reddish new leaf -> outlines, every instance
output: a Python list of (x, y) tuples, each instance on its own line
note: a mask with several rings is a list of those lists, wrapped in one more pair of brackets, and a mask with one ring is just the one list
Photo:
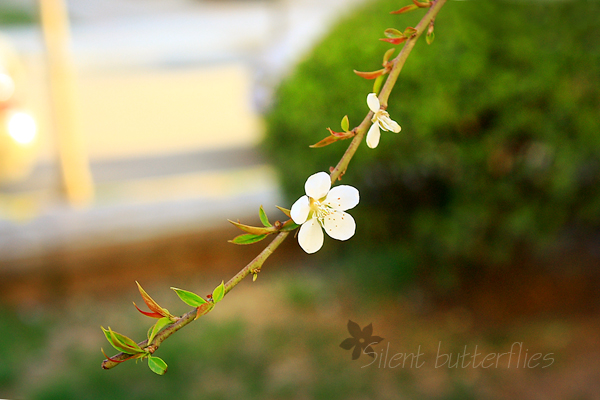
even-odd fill
[(380, 38), (379, 40), (390, 43), (396, 45), (402, 43), (408, 39), (408, 37), (403, 37), (399, 38)]
[(380, 69), (380, 70), (369, 72), (363, 72), (355, 70), (354, 69), (354, 73), (363, 78), (368, 79), (374, 79), (378, 77), (384, 73), (385, 71), (385, 69)]
[(156, 303), (145, 291), (137, 281), (136, 281), (139, 291), (145, 303), (151, 311), (160, 315), (163, 317), (167, 317), (171, 319), (174, 317), (167, 310)]
[(400, 14), (409, 12), (415, 10), (419, 8), (416, 4), (413, 4), (406, 6), (396, 11), (391, 12), (391, 14)]
[(315, 144), (309, 146), (309, 147), (314, 148), (324, 147), (333, 143), (340, 140), (344, 140), (345, 138), (340, 137), (332, 135), (330, 135)]
[(414, 4), (415, 5), (420, 8), (427, 8), (431, 7), (433, 3), (428, 1), (421, 2), (421, 1), (416, 0), (412, 0)]
[(134, 301), (133, 303), (134, 305), (137, 310), (144, 315), (153, 318), (159, 318), (157, 319), (164, 317), (160, 314), (155, 312), (149, 312), (141, 310), (135, 303)]

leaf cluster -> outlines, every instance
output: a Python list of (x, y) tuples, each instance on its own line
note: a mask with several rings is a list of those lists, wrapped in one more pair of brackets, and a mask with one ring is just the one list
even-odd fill
[[(377, 244), (406, 248), (423, 267), (455, 268), (467, 265), (492, 266), (510, 259), (522, 247), (543, 251), (567, 226), (595, 229), (600, 226), (600, 84), (600, 37), (596, 33), (599, 2), (455, 2), (447, 5), (435, 24), (436, 41), (430, 46), (419, 40), (389, 99), (389, 111), (403, 128), (399, 135), (383, 135), (378, 149), (358, 152), (343, 180), (361, 189), (361, 205), (354, 213), (358, 226), (354, 247), (366, 250)], [(315, 150), (306, 146), (323, 138), (324, 127), (337, 125), (342, 115), (358, 122), (368, 110), (363, 98), (372, 90), (372, 83), (354, 75), (351, 70), (373, 71), (391, 45), (378, 40), (383, 35), (398, 36), (419, 17), (420, 9), (407, 14), (381, 16), (398, 7), (395, 0), (374, 1), (339, 23), (279, 87), (273, 107), (267, 117), (268, 133), (263, 147), (282, 172), (281, 183), (289, 202), (301, 195), (305, 170), (327, 170), (346, 148), (336, 143)]]

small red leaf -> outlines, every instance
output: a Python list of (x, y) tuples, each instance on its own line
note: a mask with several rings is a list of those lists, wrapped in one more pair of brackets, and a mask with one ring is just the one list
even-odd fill
[(413, 4), (406, 6), (396, 11), (391, 12), (391, 14), (400, 14), (408, 12), (415, 10), (419, 8), (417, 5)]
[[(197, 319), (201, 316), (206, 314), (211, 311), (215, 304), (211, 301), (208, 302), (197, 307), (197, 311), (195, 319)], [(208, 295), (207, 298), (210, 300), (212, 297), (212, 295)]]
[(402, 43), (408, 39), (407, 37), (403, 37), (399, 38), (380, 38), (379, 40), (390, 43), (396, 45)]
[(398, 30), (394, 28), (389, 28), (384, 31), (384, 35), (389, 38), (399, 38), (404, 36), (404, 34)]
[(144, 315), (153, 318), (159, 318), (157, 319), (164, 317), (160, 314), (155, 312), (149, 312), (141, 310), (135, 303), (134, 301), (133, 303), (134, 305), (137, 310)]
[(145, 291), (137, 281), (136, 281), (139, 291), (145, 303), (151, 311), (152, 311), (164, 317), (172, 318), (172, 315), (165, 309), (158, 305)]
[(331, 135), (314, 144), (309, 146), (309, 147), (314, 148), (324, 147), (333, 143), (340, 140), (344, 139), (336, 136)]
[(431, 7), (433, 3), (432, 3), (428, 1), (421, 2), (417, 0), (412, 0), (414, 4), (415, 5), (420, 8), (427, 8)]
[(374, 79), (378, 77), (384, 73), (385, 71), (385, 69), (381, 69), (376, 71), (370, 72), (363, 72), (355, 70), (354, 69), (354, 73), (363, 78), (368, 79)]
[(336, 132), (329, 128), (325, 128), (330, 132), (331, 135), (341, 138), (345, 138), (349, 136), (347, 132)]

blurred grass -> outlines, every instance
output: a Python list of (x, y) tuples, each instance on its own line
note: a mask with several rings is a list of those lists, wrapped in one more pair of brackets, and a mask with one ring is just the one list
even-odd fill
[[(0, 397), (38, 399), (159, 399), (176, 397), (182, 399), (397, 399), (475, 399), (528, 398), (532, 390), (548, 399), (564, 399), (579, 395), (587, 399), (594, 390), (594, 379), (586, 379), (585, 372), (598, 373), (598, 366), (587, 365), (600, 354), (600, 349), (589, 329), (598, 322), (597, 317), (536, 316), (525, 320), (514, 319), (499, 326), (486, 323), (469, 309), (459, 305), (430, 309), (408, 295), (365, 297), (341, 275), (315, 270), (294, 271), (261, 275), (256, 283), (237, 288), (211, 313), (167, 340), (156, 354), (168, 363), (169, 369), (164, 377), (155, 376), (143, 362), (127, 362), (109, 371), (100, 370), (101, 348), (113, 353), (98, 327), (99, 321), (139, 340), (144, 337), (149, 320), (139, 315), (128, 303), (138, 297), (133, 291), (119, 298), (95, 303), (84, 299), (56, 308), (11, 311), (4, 309), (0, 314), (0, 378)], [(438, 345), (446, 353), (460, 353), (467, 345), (470, 352), (477, 346), (480, 353), (506, 352), (515, 341), (523, 342), (531, 352), (553, 353), (556, 360), (549, 368), (522, 369), (510, 368), (435, 368)], [(425, 364), (422, 368), (382, 368), (376, 363), (365, 368), (372, 360), (365, 355), (353, 362), (349, 353), (338, 346), (349, 335), (346, 328), (348, 319), (356, 321), (363, 327), (373, 322), (374, 334), (385, 338), (374, 350), (391, 354), (422, 351)], [(173, 312), (183, 312), (185, 307), (167, 290), (147, 287), (152, 296)], [(578, 379), (577, 387), (567, 385), (570, 379)], [(205, 285), (190, 283), (190, 289)]]

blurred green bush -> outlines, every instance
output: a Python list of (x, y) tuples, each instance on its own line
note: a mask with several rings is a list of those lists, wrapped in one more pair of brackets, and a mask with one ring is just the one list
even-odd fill
[[(345, 251), (381, 254), (402, 253), (387, 272), (401, 279), (416, 266), (427, 266), (443, 278), (456, 268), (489, 266), (510, 261), (519, 249), (543, 250), (564, 227), (596, 228), (600, 221), (600, 40), (597, 32), (600, 3), (581, 1), (555, 2), (532, 2), (469, 1), (447, 3), (436, 20), (436, 39), (429, 47), (422, 37), (411, 54), (390, 97), (388, 112), (403, 127), (400, 134), (383, 132), (378, 149), (360, 148), (342, 182), (356, 186), (361, 192), (361, 204), (351, 213), (357, 220), (357, 234)], [(388, 14), (404, 5), (396, 0), (373, 1), (338, 24), (278, 88), (273, 107), (267, 115), (268, 131), (264, 146), (281, 173), (281, 184), (290, 203), (303, 194), (304, 179), (316, 171), (326, 171), (338, 161), (349, 142), (339, 142), (319, 150), (307, 147), (327, 136), (326, 126), (338, 131), (341, 118), (348, 114), (351, 127), (358, 125), (368, 110), (365, 99), (373, 84), (353, 74), (351, 70), (370, 71), (378, 69), (384, 52), (392, 46), (379, 40), (386, 28), (414, 26), (422, 16), (422, 10), (400, 16)], [(376, 256), (369, 266), (385, 266), (386, 261)]]
[(32, 24), (36, 22), (36, 18), (35, 11), (32, 6), (22, 5), (17, 6), (17, 5), (8, 3), (0, 2), (0, 28), (6, 26), (21, 25), (25, 25)]

